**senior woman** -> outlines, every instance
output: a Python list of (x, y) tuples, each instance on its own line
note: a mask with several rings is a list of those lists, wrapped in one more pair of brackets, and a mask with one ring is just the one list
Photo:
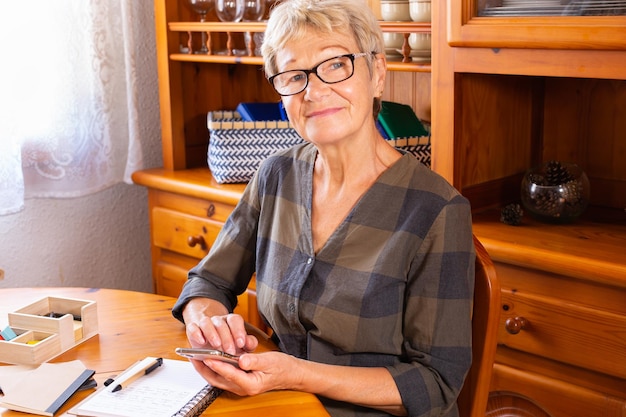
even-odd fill
[[(217, 348), (240, 356), (238, 368), (214, 360), (192, 361), (197, 370), (213, 385), (240, 395), (251, 395), (277, 389), (293, 389), (317, 394), (332, 416), (379, 416), (384, 415), (457, 416), (456, 399), (471, 361), (471, 302), (473, 290), (474, 262), (470, 208), (467, 200), (443, 179), (412, 157), (390, 146), (378, 132), (375, 123), (385, 82), (386, 64), (382, 34), (377, 21), (363, 0), (285, 0), (272, 9), (262, 48), (268, 80), (281, 97), (290, 122), (307, 143), (276, 154), (264, 161), (224, 226), (209, 254), (192, 270), (172, 314), (184, 322), (191, 346)], [(242, 317), (232, 313), (238, 295), (244, 291), (256, 271), (258, 310), (271, 329), (281, 352), (251, 353), (259, 342), (246, 333)]]

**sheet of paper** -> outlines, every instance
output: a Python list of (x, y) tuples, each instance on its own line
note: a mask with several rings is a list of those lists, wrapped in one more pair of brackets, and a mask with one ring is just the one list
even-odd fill
[[(69, 411), (69, 413), (84, 416), (143, 417), (147, 416), (156, 417), (165, 416), (170, 417), (178, 411), (192, 399), (207, 383), (195, 370), (189, 361), (164, 359), (163, 365), (147, 375), (141, 377), (120, 391), (112, 392), (115, 385), (115, 382), (93, 394), (80, 404)], [(135, 367), (142, 367), (139, 362), (119, 376), (118, 381), (123, 380), (125, 374), (132, 373)]]

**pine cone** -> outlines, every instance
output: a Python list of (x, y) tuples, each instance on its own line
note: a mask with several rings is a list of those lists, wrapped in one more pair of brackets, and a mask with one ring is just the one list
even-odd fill
[(586, 205), (586, 201), (583, 195), (583, 185), (580, 181), (573, 180), (563, 184), (563, 191), (562, 195), (565, 200), (565, 205), (563, 211), (565, 215), (573, 215), (577, 213)]
[(543, 175), (539, 173), (530, 173), (528, 177), (528, 180), (532, 183), (542, 186), (548, 185), (547, 181), (544, 175)]
[(552, 160), (546, 163), (545, 176), (547, 183), (546, 185), (559, 185), (564, 184), (570, 181), (574, 180), (574, 178), (567, 168), (562, 165), (561, 162)]
[(539, 194), (534, 198), (535, 206), (538, 210), (548, 216), (553, 217), (560, 217), (562, 210), (562, 206), (565, 201), (562, 197), (557, 190), (547, 190), (544, 192)]
[(505, 224), (515, 226), (520, 225), (523, 214), (523, 211), (520, 205), (515, 203), (513, 203), (506, 206), (501, 210), (501, 214), (500, 221)]

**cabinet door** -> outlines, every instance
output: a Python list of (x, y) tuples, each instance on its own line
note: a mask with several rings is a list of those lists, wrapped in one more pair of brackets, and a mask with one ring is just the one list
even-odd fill
[(449, 2), (448, 17), (448, 42), (453, 46), (460, 46), (508, 48), (512, 47), (521, 48), (624, 50), (626, 35), (626, 5), (620, 1), (608, 3), (604, 2), (584, 2), (580, 0), (534, 2), (530, 0), (497, 0), (488, 2), (484, 0), (458, 0)]

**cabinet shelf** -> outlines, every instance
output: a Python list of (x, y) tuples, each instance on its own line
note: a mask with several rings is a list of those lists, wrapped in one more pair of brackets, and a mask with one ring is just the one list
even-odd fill
[[(234, 33), (263, 33), (267, 25), (263, 22), (168, 22), (168, 31), (183, 33), (190, 38), (193, 33), (205, 33), (219, 36), (224, 33), (230, 39)], [(170, 59), (174, 61), (208, 63), (260, 65), (264, 64), (262, 58), (251, 53), (252, 48), (247, 44), (247, 51), (244, 55), (232, 53), (234, 48), (230, 47), (230, 55), (213, 53), (209, 54), (179, 53), (170, 53)], [(405, 33), (405, 41), (408, 46), (408, 37), (410, 33), (430, 33), (431, 29), (430, 23), (401, 22), (392, 22), (380, 21), (380, 25), (384, 32)], [(403, 62), (388, 61), (388, 69), (392, 71), (407, 72), (431, 72), (431, 62), (410, 62), (410, 57), (406, 56)], [(189, 45), (187, 49), (191, 50)]]
[(256, 56), (226, 55), (220, 55), (214, 54), (210, 55), (188, 54), (179, 53), (170, 55), (170, 59), (173, 61), (186, 62), (211, 63), (224, 64), (235, 64), (258, 65), (262, 65), (263, 61), (261, 57)]
[(517, 49), (477, 48), (455, 48), (456, 59), (454, 65), (454, 71), (462, 73), (485, 73), (485, 68), (489, 68), (489, 73), (496, 74), (535, 76), (550, 76), (607, 79), (624, 79), (624, 51), (577, 50), (573, 49), (547, 50), (527, 48)]
[[(173, 54), (169, 57), (172, 61), (189, 62), (227, 64), (262, 65), (263, 61), (261, 57), (249, 56), (208, 55), (185, 54)], [(388, 61), (388, 70), (402, 72), (431, 72), (431, 63), (408, 63)]]
[(168, 25), (169, 30), (175, 32), (209, 32), (213, 33), (218, 32), (232, 32), (236, 33), (251, 32), (264, 32), (266, 27), (265, 22), (169, 22)]
[[(168, 22), (169, 31), (178, 32), (237, 32), (241, 33), (246, 32), (264, 32), (267, 24), (263, 22)], [(399, 22), (379, 21), (381, 29), (385, 32), (420, 33), (431, 32), (431, 23), (403, 22)]]
[(483, 210), (473, 214), (474, 232), (494, 260), (554, 273), (585, 279), (620, 287), (626, 288), (626, 255), (624, 251), (626, 244), (626, 212), (621, 210), (590, 207), (582, 218), (571, 224), (548, 224), (537, 221), (525, 215), (522, 224), (518, 226), (505, 225), (499, 221), (500, 211), (496, 209)]

